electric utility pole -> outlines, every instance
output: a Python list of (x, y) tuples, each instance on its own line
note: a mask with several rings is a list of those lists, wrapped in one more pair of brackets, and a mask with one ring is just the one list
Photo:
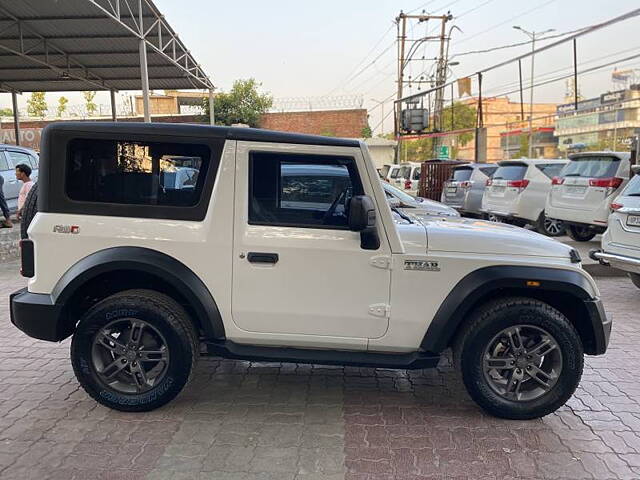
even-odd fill
[[(404, 70), (413, 55), (418, 49), (415, 45), (432, 40), (440, 40), (440, 45), (435, 84), (436, 87), (446, 84), (447, 67), (448, 68), (445, 49), (446, 37), (446, 23), (454, 18), (449, 12), (445, 15), (429, 15), (425, 14), (417, 15), (410, 15), (406, 14), (401, 11), (398, 17), (396, 18), (398, 45), (397, 88), (397, 99), (400, 100), (403, 96), (403, 88), (405, 83), (411, 83), (404, 80)], [(428, 36), (418, 39), (411, 39), (407, 40), (406, 33), (406, 28), (407, 20), (417, 20), (419, 23), (431, 20), (441, 21), (440, 34), (432, 37)], [(442, 88), (436, 90), (433, 116), (434, 127), (441, 127), (442, 110), (444, 101), (444, 93)], [(400, 133), (402, 129), (402, 114), (403, 106), (401, 101), (396, 104), (395, 134), (398, 139), (398, 152), (400, 149)], [(409, 50), (408, 58), (405, 58), (405, 44), (408, 40), (414, 43)], [(437, 139), (433, 143), (439, 143)]]

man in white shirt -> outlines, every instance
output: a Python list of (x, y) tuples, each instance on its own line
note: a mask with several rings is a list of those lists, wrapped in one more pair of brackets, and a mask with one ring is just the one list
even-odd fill
[(18, 207), (17, 216), (19, 220), (22, 215), (22, 210), (26, 201), (29, 192), (33, 186), (33, 182), (30, 178), (32, 171), (31, 167), (25, 164), (20, 164), (16, 166), (16, 178), (23, 183), (18, 196)]

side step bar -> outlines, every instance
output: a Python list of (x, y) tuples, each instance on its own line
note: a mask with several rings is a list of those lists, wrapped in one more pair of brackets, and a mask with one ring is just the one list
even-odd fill
[(439, 355), (417, 352), (402, 354), (390, 354), (365, 352), (325, 350), (268, 347), (243, 345), (228, 341), (206, 342), (207, 355), (239, 360), (314, 364), (357, 366), (361, 367), (399, 369), (420, 369), (436, 367), (440, 359)]

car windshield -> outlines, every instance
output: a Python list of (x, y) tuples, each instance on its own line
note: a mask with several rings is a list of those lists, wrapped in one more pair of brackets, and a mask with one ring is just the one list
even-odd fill
[(464, 181), (468, 181), (471, 177), (473, 170), (472, 168), (457, 168), (453, 170), (453, 173), (452, 180), (460, 182)]
[(508, 165), (503, 165), (498, 168), (492, 178), (495, 180), (505, 179), (503, 180), (522, 180), (526, 173), (527, 169), (527, 165), (523, 164), (512, 164)]
[(622, 193), (621, 196), (640, 196), (640, 174), (636, 174), (631, 179)]
[(410, 166), (404, 166), (400, 168), (397, 177), (405, 179), (409, 179), (410, 176), (411, 168)]
[(415, 180), (419, 180), (420, 178), (421, 173), (421, 169), (415, 169), (413, 175), (412, 179)]
[(586, 156), (573, 158), (564, 168), (561, 172), (561, 177), (575, 177), (598, 178), (603, 178), (615, 176), (619, 163), (619, 158), (608, 156)]
[(397, 167), (396, 167), (391, 170), (390, 178), (394, 178), (393, 179), (397, 178), (401, 169)]
[(416, 199), (410, 195), (395, 187), (385, 182), (383, 186), (386, 192), (397, 198), (402, 202), (406, 204), (412, 205), (416, 205), (417, 203)]

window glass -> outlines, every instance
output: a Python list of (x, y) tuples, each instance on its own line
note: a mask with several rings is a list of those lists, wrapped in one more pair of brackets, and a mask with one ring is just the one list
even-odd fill
[(404, 179), (409, 179), (410, 177), (411, 171), (411, 167), (409, 166), (404, 166), (399, 169), (399, 172), (397, 176), (398, 177)]
[(383, 187), (385, 191), (388, 195), (394, 196), (404, 203), (409, 205), (413, 205), (417, 203), (415, 198), (401, 190), (387, 183), (383, 183)]
[(555, 164), (548, 164), (536, 165), (538, 169), (542, 171), (547, 177), (551, 179), (556, 176), (558, 176), (565, 165), (564, 163), (557, 163)]
[(380, 174), (381, 178), (385, 179), (386, 178), (389, 171), (390, 167), (389, 165), (384, 165), (380, 171)]
[(252, 152), (250, 156), (250, 182), (249, 223), (256, 224), (325, 228), (348, 228), (348, 205), (353, 195), (361, 195), (362, 188), (356, 172), (355, 164), (353, 158), (312, 155), (300, 155), (260, 152)]
[(199, 201), (210, 157), (210, 150), (208, 146), (176, 143), (83, 139), (75, 139), (69, 143), (66, 176), (66, 192), (69, 198), (77, 201), (141, 205), (178, 206), (195, 206)]
[(615, 157), (603, 156), (586, 156), (573, 158), (564, 168), (561, 172), (562, 177), (572, 177), (601, 178), (612, 177), (615, 175), (619, 164), (619, 159)]
[(0, 152), (0, 171), (12, 170), (8, 163), (4, 152)]
[(640, 196), (640, 175), (636, 173), (631, 179), (622, 193), (621, 196), (629, 195), (634, 196)]
[(35, 155), (30, 155), (30, 160), (32, 168), (36, 169), (39, 168), (39, 158), (37, 154), (33, 154)]
[(473, 170), (472, 168), (457, 168), (453, 170), (453, 175), (452, 180), (457, 181), (466, 181), (470, 179), (472, 174)]
[(483, 167), (479, 169), (481, 172), (490, 178), (493, 176), (498, 167)]
[(11, 163), (13, 168), (20, 164), (25, 164), (31, 166), (30, 156), (25, 153), (13, 151), (5, 151), (9, 158), (9, 162)]
[(492, 178), (495, 180), (503, 179), (506, 180), (519, 180), (523, 179), (526, 173), (527, 169), (527, 165), (519, 164), (512, 164), (510, 165), (505, 165), (498, 167)]
[(396, 167), (392, 169), (390, 176), (390, 178), (395, 179), (399, 177), (399, 174), (401, 169), (397, 167)]
[(413, 173), (413, 175), (412, 179), (414, 180), (418, 180), (420, 179), (421, 169), (417, 168), (416, 168)]

